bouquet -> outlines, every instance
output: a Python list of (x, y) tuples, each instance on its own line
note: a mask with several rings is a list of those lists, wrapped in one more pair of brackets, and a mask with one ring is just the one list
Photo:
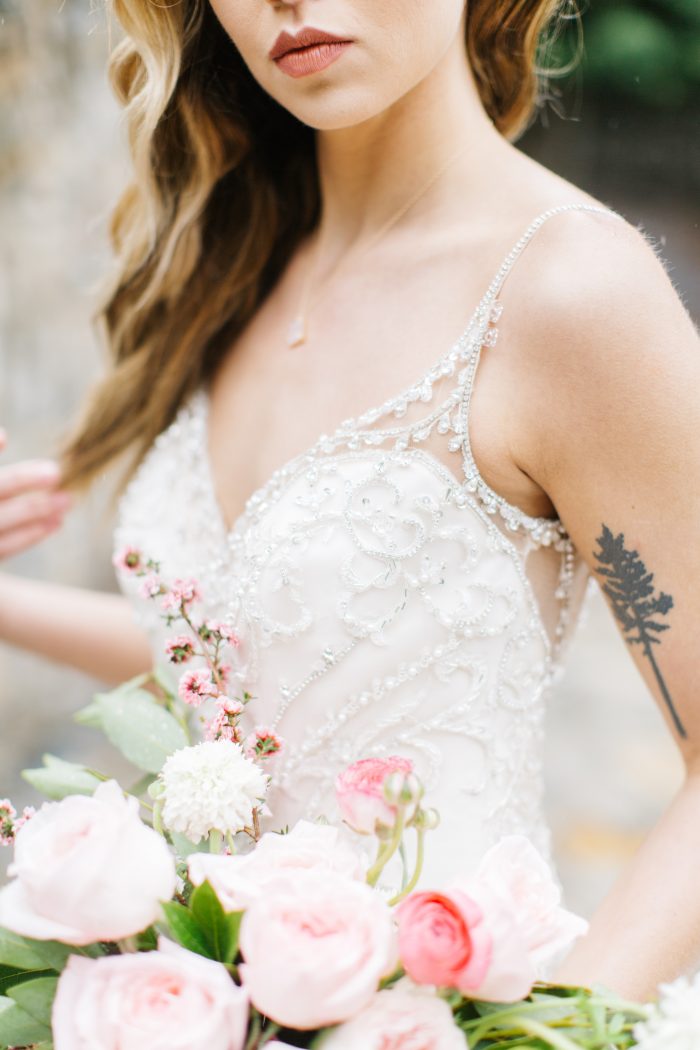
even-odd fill
[[(27, 780), (54, 800), (18, 816), (8, 799), (0, 803), (0, 838), (15, 851), (8, 884), (0, 890), (0, 1047), (65, 1050), (249, 1050), (312, 1047), (327, 1050), (564, 1050), (687, 1049), (700, 1044), (700, 990), (687, 980), (663, 987), (661, 1003), (647, 1006), (620, 1001), (606, 989), (560, 986), (537, 979), (540, 966), (586, 930), (586, 922), (564, 909), (547, 864), (525, 837), (507, 835), (482, 858), (478, 868), (435, 890), (418, 889), (423, 854), (440, 815), (428, 805), (410, 760), (400, 755), (359, 760), (338, 775), (336, 791), (343, 827), (301, 819), (292, 827), (261, 833), (261, 816), (273, 817), (265, 802), (283, 740), (264, 725), (244, 734), (241, 716), (255, 698), (230, 696), (227, 654), (238, 642), (229, 624), (197, 617), (200, 589), (195, 581), (163, 582), (158, 564), (129, 548), (118, 559), (122, 570), (135, 575), (174, 632), (167, 644), (167, 659), (181, 671), (177, 692), (158, 670), (99, 696), (76, 718), (100, 729), (143, 774), (128, 790), (94, 770), (48, 755), (41, 769), (24, 771)], [(398, 855), (403, 860), (401, 884), (389, 893), (379, 882), (385, 866)], [(415, 864), (407, 865), (404, 844), (408, 834), (416, 839)], [(195, 719), (202, 720), (203, 740), (191, 742)]]

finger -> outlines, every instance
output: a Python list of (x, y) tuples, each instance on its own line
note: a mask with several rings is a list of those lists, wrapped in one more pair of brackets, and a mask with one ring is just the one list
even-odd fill
[(44, 539), (58, 528), (61, 523), (60, 519), (49, 519), (42, 522), (33, 524), (22, 529), (16, 530), (5, 536), (0, 536), (0, 560), (8, 558), (20, 553)]
[(0, 452), (3, 451), (6, 446), (7, 440), (7, 435), (5, 429), (0, 427)]
[(23, 528), (52, 517), (61, 516), (67, 511), (70, 505), (70, 496), (61, 492), (35, 492), (0, 501), (0, 534), (19, 528)]
[(0, 499), (11, 497), (36, 488), (54, 488), (60, 481), (60, 466), (52, 460), (28, 460), (16, 464), (0, 467)]

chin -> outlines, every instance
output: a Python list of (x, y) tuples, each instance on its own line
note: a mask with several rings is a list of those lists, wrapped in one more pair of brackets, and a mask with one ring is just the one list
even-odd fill
[(394, 99), (379, 101), (376, 93), (364, 86), (360, 88), (321, 90), (309, 93), (306, 98), (293, 100), (281, 98), (277, 100), (294, 116), (303, 123), (319, 131), (331, 131), (357, 126), (381, 114), (390, 106)]
[(360, 125), (382, 115), (415, 86), (416, 82), (405, 76), (382, 76), (372, 77), (366, 73), (338, 78), (334, 82), (332, 78), (310, 78), (293, 82), (290, 86), (265, 84), (265, 88), (277, 102), (301, 122), (319, 131), (333, 131)]

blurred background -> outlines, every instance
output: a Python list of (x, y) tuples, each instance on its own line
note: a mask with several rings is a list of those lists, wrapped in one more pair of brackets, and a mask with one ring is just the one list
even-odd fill
[[(0, 419), (12, 439), (3, 460), (49, 453), (105, 359), (91, 326), (94, 290), (109, 261), (106, 228), (108, 215), (128, 174), (123, 126), (105, 77), (110, 35), (104, 10), (83, 0), (0, 0)], [(582, 10), (585, 50), (572, 71), (550, 81), (547, 104), (519, 144), (522, 149), (617, 210), (646, 233), (662, 257), (676, 289), (696, 323), (700, 313), (699, 261), (700, 253), (700, 6), (696, 0), (592, 0)], [(570, 650), (568, 664), (550, 704), (547, 755), (548, 803), (558, 862), (570, 906), (589, 916), (679, 786), (682, 771), (674, 746), (599, 593), (593, 594)], [(38, 800), (18, 775), (23, 766), (38, 765), (45, 750), (98, 766), (102, 759), (98, 734), (71, 724), (69, 714), (89, 700), (96, 683), (0, 645), (0, 792), (23, 804)], [(97, 588), (114, 588), (110, 557), (111, 510), (107, 490), (98, 489), (69, 519), (64, 532), (6, 566), (8, 571)], [(582, 46), (574, 19), (543, 49), (542, 60), (548, 67), (567, 67)]]

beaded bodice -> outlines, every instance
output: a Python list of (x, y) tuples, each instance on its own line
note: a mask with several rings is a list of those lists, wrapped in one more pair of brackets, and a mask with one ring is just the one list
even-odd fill
[[(432, 839), (421, 884), (433, 885), (468, 867), (505, 832), (525, 832), (547, 856), (550, 838), (542, 810), (542, 740), (545, 697), (562, 668), (562, 656), (586, 590), (587, 570), (560, 520), (530, 516), (494, 492), (481, 476), (471, 452), (468, 425), (473, 382), (482, 349), (496, 347), (503, 280), (538, 228), (553, 215), (571, 208), (608, 211), (589, 205), (565, 205), (538, 215), (508, 254), (458, 340), (419, 381), (381, 405), (345, 422), (277, 470), (252, 496), (232, 528), (227, 530), (216, 497), (207, 451), (208, 394), (201, 388), (181, 409), (173, 424), (159, 436), (122, 498), (116, 545), (134, 544), (160, 562), (166, 578), (198, 576), (206, 598), (206, 615), (227, 618), (241, 642), (232, 655), (234, 693), (245, 689), (256, 697), (245, 711), (251, 723), (272, 726), (284, 739), (269, 800), (273, 827), (322, 814), (337, 820), (332, 784), (339, 769), (359, 757), (399, 753), (412, 758), (427, 787), (427, 799), (441, 811), (441, 822)], [(123, 578), (160, 661), (165, 633), (156, 608), (138, 595), (136, 583)]]

